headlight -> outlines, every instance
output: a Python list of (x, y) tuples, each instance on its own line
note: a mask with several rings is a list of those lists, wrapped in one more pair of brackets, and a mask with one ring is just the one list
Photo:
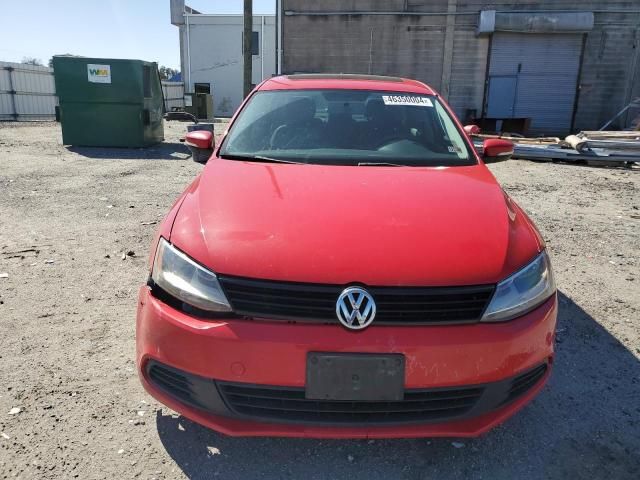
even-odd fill
[(171, 295), (190, 305), (203, 310), (215, 312), (231, 312), (231, 307), (223, 292), (215, 274), (197, 263), (161, 237), (157, 248), (152, 273), (152, 279), (156, 285)]
[(545, 250), (528, 265), (499, 283), (490, 303), (482, 319), (485, 322), (494, 322), (510, 320), (522, 315), (540, 305), (555, 293), (556, 288), (549, 258)]

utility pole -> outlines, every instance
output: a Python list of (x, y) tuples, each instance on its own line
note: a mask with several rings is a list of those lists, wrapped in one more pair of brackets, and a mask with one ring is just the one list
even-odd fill
[(244, 63), (243, 74), (243, 92), (245, 97), (250, 93), (252, 81), (252, 35), (253, 29), (252, 4), (252, 0), (244, 0), (244, 8), (243, 17), (244, 21), (243, 44), (244, 49), (243, 54)]

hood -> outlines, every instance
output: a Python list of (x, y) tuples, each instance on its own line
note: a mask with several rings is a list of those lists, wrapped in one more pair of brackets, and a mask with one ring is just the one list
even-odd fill
[(235, 161), (213, 158), (184, 198), (171, 232), (170, 242), (216, 273), (261, 279), (336, 284), (360, 283), (375, 286), (397, 285), (410, 286), (468, 285), (495, 283), (525, 264), (542, 249), (542, 241), (528, 218), (502, 190), (489, 170), (482, 164), (465, 167), (369, 167), (275, 164)]

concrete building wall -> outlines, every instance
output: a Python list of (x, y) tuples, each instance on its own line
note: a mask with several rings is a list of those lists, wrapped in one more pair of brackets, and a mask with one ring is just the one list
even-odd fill
[(474, 111), (478, 115), (482, 114), (485, 89), (485, 82), (488, 56), (489, 52), (489, 37), (476, 37), (476, 27), (468, 23), (468, 18), (459, 17), (458, 20), (465, 20), (467, 24), (457, 24), (454, 35), (451, 68), (449, 93), (447, 99), (451, 106), (463, 120), (469, 110)]
[(329, 16), (303, 16), (295, 17), (295, 21), (285, 20), (283, 68), (285, 72), (369, 73), (392, 75), (401, 74), (424, 81), (438, 89), (441, 77), (443, 57), (444, 27), (435, 23), (425, 24), (417, 17), (389, 17), (358, 15), (349, 17)]
[(483, 9), (504, 12), (568, 11), (593, 12), (595, 25), (584, 37), (584, 50), (581, 61), (579, 83), (575, 96), (574, 130), (598, 128), (640, 92), (639, 56), (640, 48), (640, 0), (609, 1), (584, 0), (579, 3), (567, 0), (546, 0), (535, 2), (527, 0), (389, 0), (325, 0), (321, 2), (310, 2), (303, 0), (282, 0), (282, 16), (283, 73), (302, 72), (322, 72), (367, 73), (410, 77), (424, 81), (441, 92), (460, 116), (464, 117), (470, 109), (482, 114), (486, 100), (487, 67), (490, 56), (491, 35), (477, 36), (479, 14)]
[[(635, 25), (629, 25), (630, 21), (617, 18), (618, 16), (600, 14), (596, 16), (597, 22), (596, 29), (587, 36), (586, 41), (581, 72), (580, 88), (575, 117), (575, 129), (597, 129), (624, 107), (632, 98), (640, 96), (640, 77), (637, 72), (638, 56), (640, 49), (637, 38), (640, 34), (640, 16), (635, 15)], [(620, 122), (625, 122), (629, 116), (624, 116)], [(634, 72), (634, 61), (637, 67)]]
[[(186, 91), (193, 92), (196, 83), (209, 83), (214, 99), (214, 115), (219, 116), (231, 116), (239, 106), (243, 98), (243, 64), (242, 43), (243, 19), (241, 15), (219, 15), (189, 14), (185, 17), (185, 23), (179, 27), (181, 38), (181, 62)], [(253, 55), (252, 74), (253, 83), (258, 85), (263, 79), (273, 76), (276, 70), (275, 36), (275, 16), (256, 16), (253, 20), (253, 30), (259, 34), (259, 55)]]
[[(640, 31), (636, 30), (635, 47), (636, 52), (634, 58), (633, 75), (629, 82), (629, 89), (630, 91), (628, 97), (632, 99), (636, 99), (640, 98)], [(635, 125), (640, 125), (640, 108), (636, 108), (628, 111), (626, 120), (628, 125), (635, 120)]]

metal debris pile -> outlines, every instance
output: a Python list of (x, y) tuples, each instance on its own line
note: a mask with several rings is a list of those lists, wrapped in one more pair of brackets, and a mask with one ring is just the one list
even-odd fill
[(502, 138), (514, 142), (514, 158), (542, 161), (557, 161), (597, 163), (608, 164), (618, 163), (628, 165), (640, 163), (640, 114), (632, 123), (631, 129), (622, 131), (606, 130), (618, 118), (631, 109), (640, 109), (640, 98), (636, 98), (597, 131), (582, 131), (577, 134), (568, 136), (563, 139), (552, 137), (528, 138), (510, 134), (494, 135), (474, 134), (472, 138), (477, 149), (481, 150), (483, 140), (487, 138)]
[(487, 138), (502, 138), (514, 142), (514, 158), (544, 161), (568, 161), (607, 162), (620, 162), (626, 164), (632, 164), (640, 161), (640, 131), (584, 131), (575, 135), (571, 135), (563, 139), (554, 137), (529, 138), (513, 136), (505, 136), (477, 134), (473, 136), (475, 148), (482, 147), (482, 141)]

